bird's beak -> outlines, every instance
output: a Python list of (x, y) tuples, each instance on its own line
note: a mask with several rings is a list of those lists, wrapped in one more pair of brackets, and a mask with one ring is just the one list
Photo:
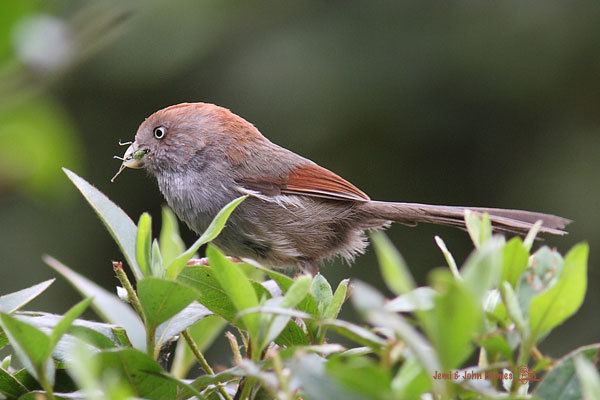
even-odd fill
[(111, 180), (112, 183), (122, 171), (126, 168), (139, 169), (144, 167), (144, 163), (143, 159), (149, 151), (146, 149), (139, 149), (136, 143), (133, 141), (127, 149), (125, 153), (122, 157), (115, 156), (115, 158), (122, 160), (122, 164), (117, 172)]

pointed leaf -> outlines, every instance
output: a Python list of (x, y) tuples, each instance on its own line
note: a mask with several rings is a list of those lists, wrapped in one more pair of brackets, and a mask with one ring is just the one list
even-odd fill
[(75, 185), (95, 211), (107, 228), (112, 237), (114, 238), (126, 259), (136, 279), (141, 279), (143, 274), (136, 260), (136, 244), (137, 228), (135, 224), (123, 210), (116, 205), (101, 192), (82, 178), (66, 168), (62, 168), (68, 177)]
[(152, 243), (152, 221), (151, 216), (147, 213), (143, 213), (140, 217), (137, 228), (136, 243), (136, 260), (143, 274), (146, 276), (150, 274), (152, 259), (151, 247)]
[[(47, 361), (51, 350), (50, 338), (40, 330), (7, 314), (0, 314), (0, 324), (7, 335), (12, 346), (21, 362), (34, 377), (39, 378), (38, 371), (48, 369), (52, 363)], [(47, 379), (53, 379), (49, 375)]]
[(348, 338), (361, 345), (370, 347), (378, 351), (381, 347), (385, 345), (385, 341), (368, 329), (362, 327), (342, 320), (326, 320), (321, 322), (322, 326), (328, 327), (339, 334)]
[(17, 398), (22, 395), (28, 392), (28, 389), (22, 384), (6, 370), (0, 367), (0, 393), (8, 398)]
[(584, 357), (580, 355), (575, 358), (574, 361), (584, 400), (595, 400), (600, 399), (600, 377), (597, 369), (595, 365)]
[(323, 315), (324, 319), (336, 319), (346, 298), (347, 290), (349, 282), (349, 279), (344, 279), (339, 283), (337, 288), (329, 305), (326, 309)]
[(224, 207), (215, 217), (207, 229), (193, 245), (187, 250), (176, 258), (167, 268), (166, 276), (170, 279), (175, 279), (184, 268), (189, 260), (196, 254), (201, 246), (215, 239), (224, 227), (228, 219), (237, 206), (245, 200), (248, 196), (246, 195), (233, 200)]
[[(83, 337), (97, 347), (112, 347), (130, 344), (123, 329), (115, 325), (78, 319), (75, 319), (68, 331), (75, 336), (79, 336)], [(44, 331), (52, 331), (59, 323), (63, 319), (62, 315), (53, 314), (41, 312), (20, 312), (14, 315), (17, 319), (30, 324)]]
[(418, 288), (399, 296), (386, 303), (385, 308), (390, 311), (397, 312), (412, 312), (422, 310), (428, 310), (434, 307), (434, 300), (437, 294), (436, 291), (429, 287), (418, 287)]
[[(213, 245), (209, 245), (206, 253), (208, 257), (210, 265), (213, 266), (213, 272), (214, 276), (233, 304), (238, 312), (250, 308), (257, 307), (259, 303), (254, 289), (250, 282), (242, 270), (229, 260)], [(259, 327), (259, 315), (255, 314), (248, 314), (241, 318), (246, 328), (254, 338), (258, 335)]]
[(160, 251), (162, 255), (164, 264), (169, 265), (179, 255), (184, 252), (185, 248), (184, 242), (181, 238), (178, 225), (177, 219), (175, 215), (171, 210), (171, 209), (166, 206), (162, 208), (162, 223), (159, 242), (160, 244)]
[(507, 281), (511, 284), (513, 288), (516, 288), (521, 276), (527, 268), (529, 256), (529, 252), (519, 237), (515, 237), (508, 241), (503, 250), (503, 256), (502, 279), (503, 281)]
[(19, 309), (45, 291), (56, 279), (51, 279), (19, 291), (4, 295), (0, 297), (0, 312), (5, 313), (11, 313)]
[(221, 316), (228, 321), (232, 322), (236, 319), (237, 311), (231, 300), (227, 295), (225, 291), (220, 285), (213, 272), (213, 267), (209, 266), (195, 266), (184, 269), (178, 277), (178, 281), (195, 288), (199, 294), (198, 301), (214, 313)]
[(472, 341), (478, 330), (482, 314), (481, 308), (473, 293), (464, 287), (461, 281), (457, 281), (447, 269), (436, 271), (434, 286), (439, 293), (434, 299), (434, 306), (430, 312), (431, 317), (425, 325), (428, 336), (435, 346), (444, 370), (449, 370), (459, 367), (473, 351)]
[(325, 310), (330, 304), (332, 300), (333, 296), (332, 288), (329, 283), (321, 274), (318, 274), (312, 279), (311, 292), (317, 301), (317, 304), (319, 316), (322, 316)]
[(94, 357), (97, 363), (101, 366), (102, 370), (112, 370), (127, 381), (139, 397), (152, 400), (171, 400), (177, 397), (178, 391), (178, 387), (172, 380), (162, 377), (163, 370), (157, 362), (144, 353), (134, 349), (126, 348), (127, 349), (107, 350), (100, 352)]
[(92, 303), (92, 298), (88, 297), (77, 304), (70, 309), (55, 326), (52, 330), (50, 334), (50, 352), (58, 342), (63, 335), (67, 332), (73, 323), (88, 307)]
[(159, 325), (157, 329), (155, 339), (158, 346), (160, 347), (189, 327), (201, 320), (214, 314), (212, 312), (202, 305), (196, 302), (192, 302), (191, 304), (171, 318)]
[(579, 348), (568, 354), (558, 361), (552, 369), (546, 373), (542, 381), (539, 382), (532, 394), (537, 398), (547, 400), (579, 400), (583, 398), (583, 393), (581, 384), (578, 378), (574, 361), (578, 357), (583, 357), (588, 360), (593, 362), (597, 362), (600, 352), (600, 344), (591, 345)]
[(587, 244), (578, 244), (565, 257), (563, 269), (558, 279), (554, 285), (532, 298), (529, 308), (530, 324), (533, 337), (539, 337), (562, 323), (579, 309), (584, 299), (587, 285), (587, 262), (589, 249)]
[(75, 289), (85, 297), (93, 297), (92, 307), (98, 315), (107, 321), (120, 326), (124, 328), (134, 347), (141, 350), (146, 350), (146, 338), (144, 326), (139, 316), (135, 313), (131, 307), (123, 302), (115, 295), (107, 291), (93, 282), (73, 271), (52, 257), (47, 256), (43, 259), (48, 265), (68, 280)]
[(487, 240), (491, 238), (492, 234), (492, 228), (489, 214), (485, 213), (481, 214), (470, 210), (465, 210), (465, 222), (467, 230), (476, 248), (478, 248), (485, 244)]
[(415, 288), (415, 284), (412, 276), (404, 260), (398, 251), (387, 237), (380, 231), (371, 232), (371, 239), (378, 259), (381, 272), (385, 282), (389, 289), (397, 295), (405, 293)]
[(370, 399), (371, 397), (360, 394), (350, 389), (346, 389), (340, 384), (331, 378), (327, 376), (325, 368), (325, 359), (314, 354), (308, 354), (298, 359), (292, 364), (291, 368), (295, 377), (300, 381), (302, 398), (310, 400), (333, 399), (358, 400), (363, 400)]
[(196, 290), (179, 282), (152, 277), (148, 277), (138, 281), (137, 291), (144, 313), (147, 323), (151, 326), (156, 327), (181, 311), (197, 298), (198, 294)]
[(488, 240), (477, 249), (470, 255), (460, 271), (466, 286), (475, 294), (478, 299), (483, 300), (489, 289), (497, 287), (501, 277), (502, 271), (502, 260), (503, 238), (493, 237)]
[(165, 276), (165, 268), (160, 249), (160, 247), (157, 240), (155, 239), (152, 244), (151, 257), (152, 261), (151, 266), (152, 277), (153, 276), (161, 278)]

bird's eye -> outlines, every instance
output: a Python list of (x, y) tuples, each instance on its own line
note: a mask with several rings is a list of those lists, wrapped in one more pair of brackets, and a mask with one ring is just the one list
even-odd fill
[(167, 131), (165, 127), (161, 126), (154, 128), (154, 134), (155, 138), (160, 140), (161, 139), (165, 136), (166, 132)]

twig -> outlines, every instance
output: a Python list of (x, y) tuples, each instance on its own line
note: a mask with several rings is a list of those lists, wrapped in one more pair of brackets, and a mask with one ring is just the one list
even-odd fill
[(230, 347), (232, 351), (234, 364), (238, 365), (242, 362), (242, 358), (241, 354), (239, 350), (239, 345), (236, 338), (234, 334), (229, 331), (228, 330), (225, 334), (225, 335), (229, 343)]
[(137, 313), (145, 320), (145, 318), (141, 304), (141, 303), (132, 285), (123, 269), (123, 263), (119, 261), (113, 261), (113, 268), (116, 274), (117, 279), (119, 280), (123, 287), (127, 291), (129, 301)]
[[(182, 332), (182, 335), (185, 339), (192, 352), (195, 356), (203, 370), (210, 375), (214, 375), (214, 372), (212, 368), (209, 364), (189, 333), (187, 329)], [(227, 392), (222, 384), (218, 382), (217, 386), (220, 393), (226, 400), (233, 400)]]

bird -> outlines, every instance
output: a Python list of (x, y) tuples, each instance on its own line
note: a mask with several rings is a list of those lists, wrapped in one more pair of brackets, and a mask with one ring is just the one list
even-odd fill
[(156, 179), (158, 186), (168, 205), (189, 228), (198, 234), (204, 232), (218, 212), (231, 201), (241, 196), (249, 196), (234, 211), (223, 230), (213, 243), (228, 255), (241, 259), (251, 259), (269, 268), (317, 274), (323, 262), (338, 257), (350, 263), (368, 247), (368, 231), (385, 229), (395, 222), (406, 225), (425, 223), (465, 228), (465, 210), (488, 214), (494, 230), (501, 233), (525, 235), (537, 221), (543, 222), (539, 232), (560, 235), (566, 234), (565, 228), (571, 221), (562, 217), (538, 212), (493, 208), (435, 205), (372, 200), (368, 195), (344, 178), (308, 159), (270, 141), (251, 123), (226, 108), (209, 103), (193, 102), (173, 105), (154, 112), (141, 123), (132, 142), (123, 143), (129, 146), (123, 157), (119, 157), (123, 162), (113, 181), (125, 168), (144, 169)]

